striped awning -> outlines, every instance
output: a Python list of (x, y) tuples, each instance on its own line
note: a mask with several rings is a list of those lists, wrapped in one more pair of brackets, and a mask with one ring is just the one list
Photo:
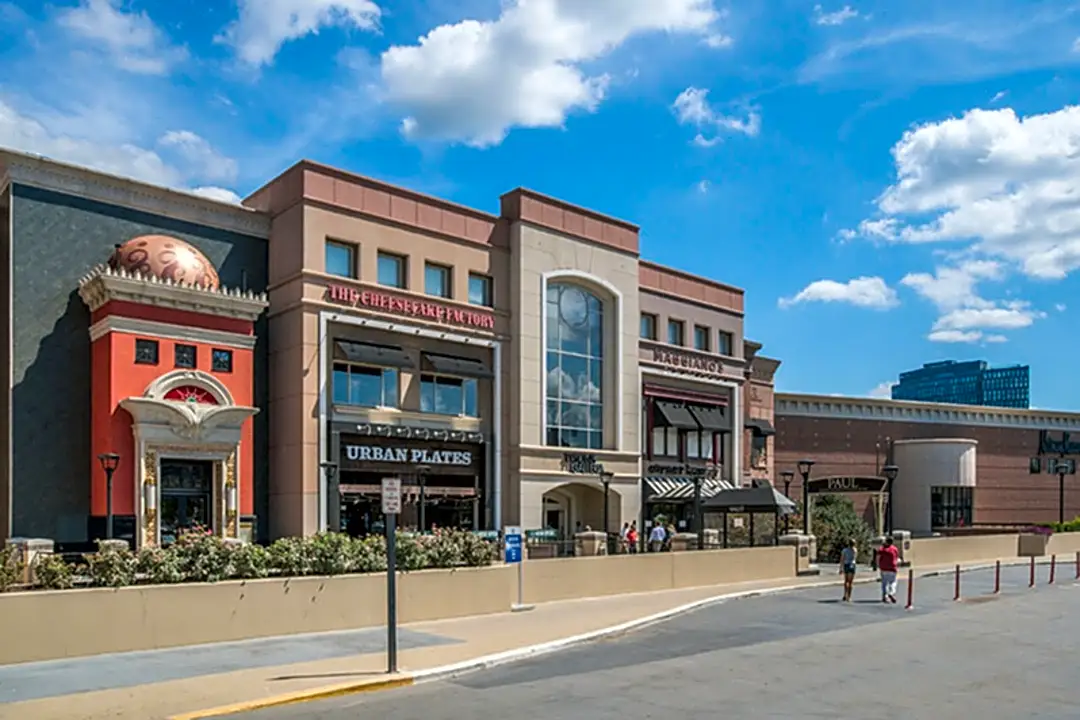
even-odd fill
[[(644, 478), (648, 492), (647, 501), (664, 500), (690, 500), (694, 498), (695, 486), (693, 478), (683, 477), (659, 476)], [(734, 489), (733, 485), (727, 481), (716, 479), (702, 479), (701, 484), (701, 495), (702, 499), (710, 498), (723, 491)]]

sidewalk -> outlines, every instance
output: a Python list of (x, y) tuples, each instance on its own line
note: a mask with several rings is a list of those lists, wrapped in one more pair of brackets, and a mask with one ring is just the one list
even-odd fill
[[(837, 583), (836, 567), (822, 566), (820, 576), (585, 599), (543, 604), (530, 611), (412, 624), (399, 629), (399, 675), (386, 675), (385, 628), (260, 640), (0, 667), (0, 720), (31, 718), (38, 720), (92, 720), (112, 718), (189, 720), (306, 698), (356, 692), (407, 684), (431, 670), (538, 645), (559, 642), (673, 611), (720, 596)], [(918, 568), (917, 576), (931, 575), (949, 568)], [(860, 580), (871, 583), (875, 577), (864, 571)]]

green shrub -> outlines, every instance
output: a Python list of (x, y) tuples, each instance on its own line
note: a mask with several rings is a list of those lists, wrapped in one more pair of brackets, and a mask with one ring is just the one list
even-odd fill
[(311, 572), (318, 575), (339, 575), (355, 571), (357, 566), (356, 542), (351, 536), (340, 533), (321, 533), (305, 540), (303, 550), (308, 559), (308, 566)]
[(270, 552), (260, 545), (250, 543), (234, 546), (232, 561), (236, 579), (247, 579), (264, 578), (270, 575), (272, 567)]
[(422, 544), (424, 545), (429, 567), (436, 568), (448, 568), (460, 566), (465, 564), (464, 555), (465, 546), (460, 531), (439, 529), (432, 534), (422, 538)]
[(1052, 523), (1047, 526), (1054, 532), (1062, 533), (1073, 532), (1080, 532), (1080, 517), (1078, 517), (1063, 523)]
[(387, 568), (387, 555), (385, 538), (380, 535), (372, 535), (357, 540), (355, 545), (356, 555), (356, 562), (355, 571), (361, 573), (385, 572)]
[(34, 581), (36, 585), (45, 589), (67, 589), (73, 586), (75, 573), (72, 565), (65, 561), (62, 556), (50, 553), (37, 555), (32, 565)]
[(0, 592), (5, 592), (21, 581), (23, 569), (23, 565), (20, 554), (16, 548), (12, 547), (0, 547)]
[(401, 571), (413, 571), (422, 569), (428, 566), (429, 560), (427, 549), (427, 540), (422, 536), (410, 533), (396, 532), (396, 568)]
[(203, 528), (195, 528), (180, 534), (175, 543), (168, 549), (177, 559), (186, 581), (193, 582), (216, 582), (234, 577), (235, 571), (232, 562), (233, 550), (224, 539)]
[(151, 584), (174, 584), (183, 582), (186, 578), (180, 556), (169, 548), (147, 547), (140, 550), (136, 559), (137, 574), (147, 582)]
[(110, 546), (102, 547), (99, 540), (99, 551), (87, 556), (88, 572), (92, 584), (97, 587), (120, 587), (135, 584), (137, 563), (135, 555), (127, 548), (119, 548)]
[(840, 495), (821, 495), (814, 500), (811, 511), (812, 534), (816, 537), (819, 559), (828, 562), (839, 562), (841, 550), (851, 538), (857, 543), (859, 562), (868, 562), (871, 554), (872, 531), (855, 510), (851, 499)]
[(290, 537), (276, 540), (269, 548), (270, 566), (284, 576), (302, 576), (311, 574), (311, 563), (304, 538)]
[(462, 555), (465, 565), (473, 567), (489, 566), (498, 559), (499, 553), (497, 545), (471, 532), (463, 532), (461, 542), (463, 546)]

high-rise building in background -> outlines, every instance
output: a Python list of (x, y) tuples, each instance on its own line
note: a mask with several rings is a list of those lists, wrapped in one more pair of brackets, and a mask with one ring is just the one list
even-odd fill
[(898, 383), (892, 387), (891, 395), (893, 400), (902, 400), (1016, 408), (1030, 408), (1030, 367), (1025, 365), (991, 368), (986, 361), (959, 361), (948, 360), (925, 364), (922, 368), (900, 374)]

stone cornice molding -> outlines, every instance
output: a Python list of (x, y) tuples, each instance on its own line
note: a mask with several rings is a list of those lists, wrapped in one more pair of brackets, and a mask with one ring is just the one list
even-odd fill
[(12, 182), (62, 193), (184, 221), (262, 238), (269, 238), (271, 220), (267, 215), (243, 206), (221, 202), (190, 193), (166, 188), (36, 156), (3, 149), (0, 153), (0, 166)]
[(245, 320), (253, 323), (269, 305), (266, 294), (225, 288), (210, 288), (181, 284), (171, 280), (163, 280), (157, 277), (135, 274), (123, 269), (113, 269), (106, 265), (100, 265), (79, 280), (79, 295), (93, 313), (112, 300), (147, 304), (198, 313)]
[(914, 402), (852, 397), (777, 393), (774, 398), (775, 416), (780, 416), (864, 421), (868, 420), (966, 426), (977, 426), (1040, 430), (1045, 429), (1080, 430), (1080, 413), (1075, 413)]

